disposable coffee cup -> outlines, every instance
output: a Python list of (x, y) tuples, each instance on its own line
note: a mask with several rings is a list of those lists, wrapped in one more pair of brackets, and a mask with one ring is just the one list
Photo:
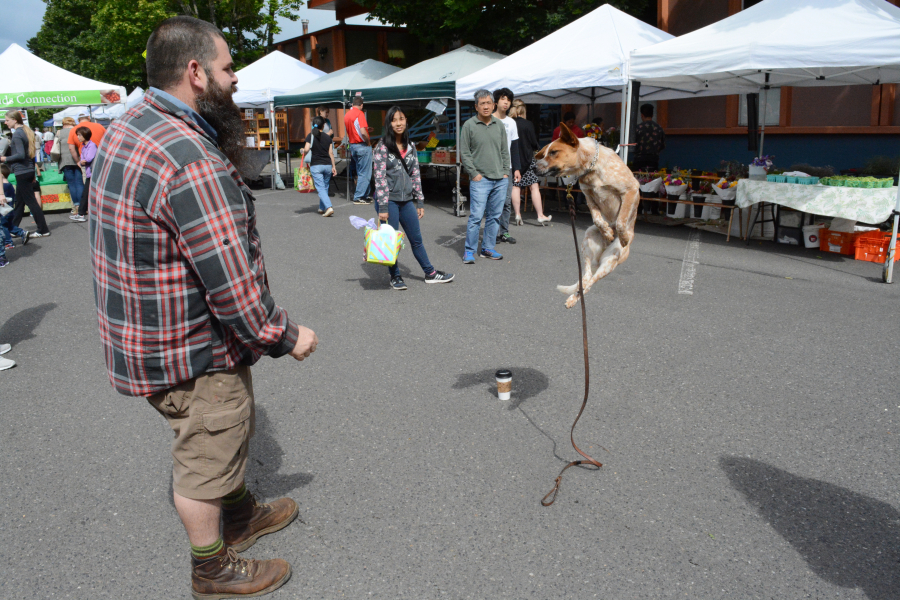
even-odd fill
[(511, 386), (512, 373), (508, 370), (503, 369), (497, 371), (495, 374), (497, 385), (499, 400), (510, 400)]

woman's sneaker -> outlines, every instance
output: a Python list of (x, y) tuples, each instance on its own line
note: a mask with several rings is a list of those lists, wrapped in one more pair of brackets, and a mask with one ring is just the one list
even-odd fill
[(329, 207), (324, 211), (322, 216), (325, 217), (330, 217), (333, 215), (334, 211), (332, 207)]
[(408, 289), (402, 278), (400, 276), (396, 276), (391, 279), (390, 285), (392, 289), (397, 291), (404, 290)]
[(446, 283), (451, 281), (454, 279), (454, 275), (451, 273), (447, 273), (440, 271), (436, 270), (433, 274), (425, 276), (425, 283)]
[(500, 260), (503, 258), (502, 255), (494, 250), (483, 250), (480, 254), (481, 258), (486, 258), (494, 260)]
[(6, 267), (9, 263), (8, 259), (4, 256), (2, 257), (0, 257), (0, 268)]
[(77, 222), (86, 222), (87, 220), (86, 216), (77, 214), (69, 216), (70, 220)]

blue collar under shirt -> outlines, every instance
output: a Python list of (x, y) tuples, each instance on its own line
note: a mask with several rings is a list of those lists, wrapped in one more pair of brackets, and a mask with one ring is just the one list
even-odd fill
[(215, 141), (217, 141), (217, 132), (201, 115), (182, 101), (174, 96), (164, 91), (154, 87), (150, 87), (149, 90), (163, 98), (185, 112), (195, 123)]

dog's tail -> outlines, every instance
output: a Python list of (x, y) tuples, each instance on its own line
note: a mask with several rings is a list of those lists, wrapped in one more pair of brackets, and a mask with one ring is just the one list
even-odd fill
[(557, 290), (563, 293), (563, 294), (570, 295), (574, 293), (578, 290), (578, 283), (568, 286), (557, 285)]

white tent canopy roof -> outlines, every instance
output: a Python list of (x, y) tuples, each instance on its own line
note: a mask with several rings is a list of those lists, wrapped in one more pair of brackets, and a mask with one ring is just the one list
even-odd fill
[(282, 95), (293, 89), (304, 85), (325, 75), (326, 73), (276, 50), (263, 57), (237, 72), (238, 82), (238, 91), (234, 96), (234, 102), (241, 108), (263, 107), (273, 100), (276, 95)]
[(78, 116), (82, 114), (88, 114), (92, 116), (96, 119), (113, 119), (121, 117), (125, 111), (140, 102), (144, 94), (144, 90), (140, 87), (136, 87), (127, 97), (124, 104), (117, 104), (109, 106), (87, 107), (89, 106), (73, 106), (53, 114), (53, 118), (54, 126), (61, 126), (62, 120), (66, 117), (71, 117), (77, 120)]
[(98, 105), (102, 99), (96, 92), (116, 92), (119, 96), (118, 102), (124, 102), (126, 93), (124, 87), (117, 86), (83, 77), (52, 64), (34, 55), (13, 42), (0, 56), (0, 108), (43, 106), (65, 106), (85, 103), (85, 97), (90, 102), (95, 95)]
[[(900, 82), (900, 9), (883, 0), (766, 0), (728, 18), (666, 42), (632, 51), (629, 74), (632, 79), (641, 81), (642, 86), (659, 86), (681, 91), (720, 94), (753, 92), (764, 86), (767, 73), (770, 87), (796, 86), (855, 85)], [(663, 99), (667, 96), (661, 94), (653, 97)]]
[(621, 90), (626, 81), (625, 64), (632, 49), (658, 44), (674, 37), (609, 5), (605, 4), (577, 20), (519, 51), (488, 67), (457, 81), (457, 99), (471, 100), (475, 91), (482, 88), (490, 90), (505, 87), (512, 89), (518, 98), (530, 103), (559, 104), (580, 104), (589, 103), (593, 94), (596, 102), (617, 102), (621, 100)]

